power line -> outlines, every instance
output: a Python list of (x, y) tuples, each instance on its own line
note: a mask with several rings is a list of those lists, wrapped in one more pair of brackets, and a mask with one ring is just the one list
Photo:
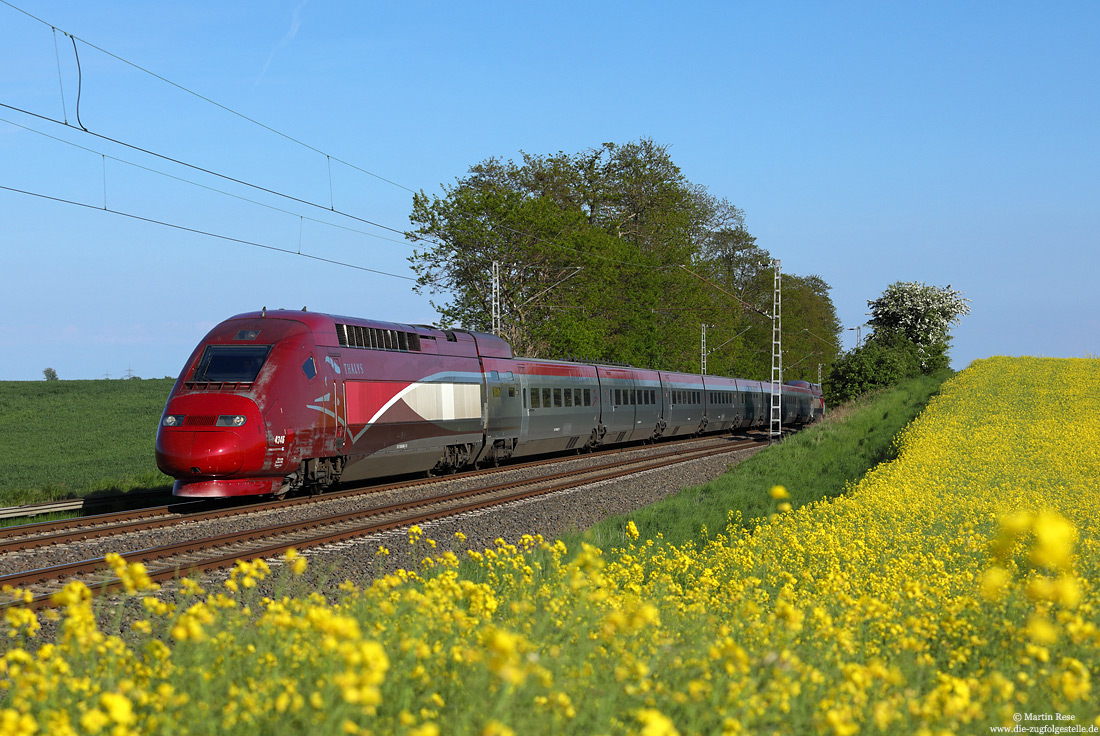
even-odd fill
[[(407, 237), (405, 232), (335, 209), (332, 204), (331, 189), (331, 164), (332, 160), (414, 194), (414, 190), (330, 154), (250, 117), (86, 40), (61, 29), (5, 0), (0, 0), (5, 5), (54, 31), (60, 30), (73, 41), (75, 55), (77, 39), (85, 45), (231, 114), (318, 154), (325, 156), (329, 163), (330, 181), (330, 205), (327, 209), (322, 205), (226, 175), (127, 143), (89, 130), (79, 120), (79, 94), (77, 116), (80, 129), (103, 140), (247, 187), (306, 205), (323, 209)], [(499, 228), (523, 237), (564, 250), (568, 250), (595, 259), (641, 269), (666, 270), (677, 266), (655, 266), (627, 261), (580, 250), (561, 243), (515, 229), (503, 223), (495, 223)], [(9, 105), (0, 102), (0, 106), (70, 128), (68, 121), (59, 121), (53, 118)], [(426, 238), (416, 239), (436, 245), (442, 245)]]
[[(88, 134), (112, 143), (147, 155), (246, 187), (308, 206), (314, 207), (406, 237), (410, 235), (405, 232), (334, 208), (332, 202), (331, 179), (331, 161), (335, 161), (355, 170), (414, 194), (414, 190), (326, 152), (274, 128), (86, 40), (61, 29), (5, 0), (0, 0), (2, 4), (49, 28), (54, 32), (56, 53), (56, 31), (59, 30), (71, 39), (79, 68), (79, 56), (76, 45), (77, 41), (139, 71), (278, 136), (325, 157), (329, 164), (330, 187), (330, 207), (233, 177), (162, 154), (89, 130), (79, 121), (80, 94), (78, 90), (77, 121), (80, 129)], [(750, 309), (764, 316), (768, 315), (744, 302), (737, 297), (682, 265), (655, 266), (617, 259), (565, 245), (561, 243), (515, 229), (502, 223), (495, 223), (498, 228), (552, 247), (572, 251), (586, 257), (641, 269), (656, 270), (667, 270), (679, 267), (733, 298)], [(107, 208), (105, 203), (103, 211), (209, 236), (275, 250), (281, 249), (175, 225)], [(67, 120), (62, 121), (0, 102), (2, 107), (69, 128), (73, 128)], [(90, 205), (6, 187), (1, 187), (8, 190), (85, 207)], [(329, 262), (408, 280), (414, 279), (334, 261)], [(180, 180), (229, 196), (237, 196), (185, 180)], [(420, 241), (443, 247), (450, 247), (435, 241), (417, 237)], [(175, 179), (163, 172), (147, 169)], [(266, 206), (242, 197), (237, 198)], [(62, 101), (64, 105), (64, 94), (62, 86)], [(59, 63), (59, 85), (61, 80)]]
[(74, 41), (78, 40), (85, 45), (214, 106), (259, 127), (318, 154), (329, 158), (367, 175), (411, 193), (416, 192), (405, 186), (325, 152), (298, 139), (263, 123), (160, 75), (88, 41), (56, 27), (44, 20), (14, 5), (6, 0), (0, 0), (1, 3), (54, 30), (60, 30)]
[(305, 216), (298, 213), (223, 190), (130, 161), (107, 154), (26, 126), (1, 117), (0, 121), (54, 141), (154, 174), (252, 204), (277, 212), (309, 220), (313, 222), (389, 242), (412, 247), (406, 240), (397, 240), (324, 220)]
[[(404, 236), (405, 232), (340, 210), (336, 210), (317, 203), (255, 184), (162, 154), (98, 133), (84, 129), (87, 134), (111, 143), (166, 161), (259, 191), (335, 214)], [(1, 107), (72, 129), (73, 127), (51, 117), (0, 102)]]
[(273, 251), (299, 256), (318, 261), (409, 281), (417, 281), (414, 278), (312, 255), (278, 247), (223, 235), (141, 216), (136, 214), (93, 205), (11, 187), (0, 185), (0, 189), (11, 192), (116, 215), (144, 222), (171, 228), (182, 231)]

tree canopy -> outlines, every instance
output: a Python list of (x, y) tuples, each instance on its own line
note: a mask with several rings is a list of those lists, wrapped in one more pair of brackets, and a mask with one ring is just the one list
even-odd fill
[[(770, 369), (772, 279), (772, 258), (747, 231), (742, 210), (686, 179), (663, 145), (644, 139), (622, 145), (610, 143), (574, 154), (535, 155), (523, 153), (519, 162), (490, 158), (473, 166), (440, 196), (416, 193), (407, 237), (418, 244), (410, 259), (419, 291), (431, 294), (442, 325), (489, 331), (492, 326), (492, 263), (498, 262), (503, 336), (520, 356), (616, 361), (656, 369), (699, 371), (701, 324), (708, 324), (708, 345), (716, 346), (708, 359), (708, 372), (764, 378)], [(825, 282), (819, 277), (784, 276), (784, 340), (789, 362), (799, 360), (805, 376), (816, 379), (817, 363), (830, 363), (839, 349), (839, 324)]]
[(949, 341), (948, 331), (952, 325), (957, 325), (970, 311), (969, 300), (964, 298), (961, 292), (948, 287), (937, 287), (918, 282), (899, 282), (889, 285), (877, 300), (868, 301), (872, 316), (869, 322), (880, 338), (893, 338), (900, 335), (915, 345), (924, 368), (934, 370), (947, 365), (946, 353)]
[(878, 299), (867, 301), (872, 313), (869, 323), (875, 330), (864, 343), (842, 356), (834, 363), (826, 384), (827, 398), (834, 402), (846, 401), (874, 388), (891, 385), (902, 379), (922, 372), (931, 373), (948, 368), (949, 329), (970, 312), (969, 300), (951, 286), (939, 287), (917, 282), (899, 282), (889, 285)]

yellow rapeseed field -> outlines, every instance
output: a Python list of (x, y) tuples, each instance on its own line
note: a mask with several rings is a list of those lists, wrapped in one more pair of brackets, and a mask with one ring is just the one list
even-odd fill
[(632, 522), (619, 549), (572, 549), (531, 536), (478, 553), (476, 579), (463, 579), (453, 553), (437, 554), (420, 528), (411, 529), (408, 542), (424, 550), (424, 564), (360, 588), (346, 584), (340, 598), (260, 596), (259, 586), (291, 584), (306, 562), (292, 553), (274, 574), (264, 562), (239, 563), (226, 583), (204, 589), (190, 580), (174, 595), (154, 597), (140, 567), (111, 560), (141, 603), (142, 616), (96, 622), (86, 589), (73, 585), (60, 595), (56, 641), (39, 646), (37, 616), (18, 607), (6, 611), (7, 647), (0, 661), (0, 734), (272, 733), (481, 734), (912, 734), (989, 733), (992, 727), (1052, 725), (1100, 728), (1100, 702), (1094, 682), (1100, 675), (1100, 550), (1095, 521), (1100, 505), (1100, 361), (995, 358), (978, 362), (956, 377), (898, 440), (899, 458), (876, 469), (841, 498), (790, 511), (785, 488), (769, 488), (776, 513), (748, 533), (733, 524), (702, 547), (640, 539)]

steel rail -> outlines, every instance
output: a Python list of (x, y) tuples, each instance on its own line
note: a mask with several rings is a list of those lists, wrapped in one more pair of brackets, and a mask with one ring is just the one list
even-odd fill
[[(291, 522), (261, 529), (249, 530), (121, 554), (121, 558), (127, 562), (155, 563), (176, 558), (174, 563), (147, 572), (152, 581), (169, 580), (181, 575), (233, 566), (237, 560), (271, 557), (292, 548), (303, 549), (374, 534), (423, 522), (457, 515), (613, 479), (706, 457), (733, 452), (761, 444), (759, 440), (746, 440), (731, 446), (678, 451), (658, 458), (641, 458), (593, 468), (580, 469), (486, 487), (453, 492), (439, 496), (381, 505), (303, 521)], [(0, 577), (0, 587), (22, 588), (99, 572), (109, 567), (103, 557)], [(36, 609), (51, 605), (51, 591), (34, 596), (30, 602), (13, 601), (0, 603), (0, 609), (15, 606), (25, 606)], [(124, 583), (109, 574), (105, 579), (93, 581), (89, 587), (97, 594), (118, 590)], [(207, 549), (230, 550), (195, 560), (188, 560), (187, 556)], [(342, 525), (351, 526), (317, 535), (311, 530)], [(493, 498), (484, 497), (517, 488), (526, 488)], [(436, 509), (407, 514), (401, 512), (425, 507)], [(446, 505), (464, 499), (476, 499), (457, 505)], [(395, 514), (396, 518), (381, 520), (376, 518)], [(262, 543), (242, 550), (257, 540)], [(612, 465), (620, 469), (606, 472)], [(362, 525), (363, 519), (376, 519)], [(571, 477), (565, 484), (556, 482)]]
[[(376, 486), (366, 486), (318, 495), (253, 503), (244, 503), (228, 508), (222, 507), (210, 511), (182, 514), (178, 513), (192, 506), (200, 508), (211, 503), (208, 498), (124, 512), (118, 512), (71, 519), (58, 520), (0, 528), (0, 555), (71, 542), (168, 527), (187, 522), (205, 521), (239, 515), (292, 508), (296, 506), (321, 503), (373, 493), (420, 487), (447, 481), (459, 476), (446, 476), (410, 480)], [(527, 463), (483, 469), (461, 474), (466, 478), (559, 463), (564, 460), (560, 457)], [(589, 456), (596, 458), (640, 449), (633, 447), (609, 450)], [(698, 442), (698, 437), (678, 444)], [(668, 445), (673, 453), (678, 445)], [(725, 438), (713, 438), (719, 442), (725, 442)], [(664, 452), (655, 457), (661, 457), (670, 453)], [(613, 462), (605, 467), (615, 467)]]

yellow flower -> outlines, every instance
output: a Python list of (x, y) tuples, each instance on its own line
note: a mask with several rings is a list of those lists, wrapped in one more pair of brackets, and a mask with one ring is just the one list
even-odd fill
[(1035, 539), (1030, 552), (1031, 561), (1036, 565), (1050, 569), (1062, 569), (1068, 567), (1073, 554), (1073, 549), (1076, 538), (1076, 531), (1073, 525), (1058, 513), (1052, 512), (1042, 512), (1035, 517), (1032, 528)]
[(0, 713), (0, 733), (12, 736), (31, 736), (38, 732), (38, 726), (33, 716), (29, 714), (21, 714), (17, 710), (9, 708), (4, 708)]
[(636, 714), (636, 719), (644, 725), (640, 733), (642, 736), (680, 736), (672, 721), (658, 710), (651, 708), (645, 708), (639, 710)]
[(1054, 625), (1044, 616), (1040, 614), (1033, 614), (1029, 617), (1026, 629), (1031, 641), (1040, 645), (1053, 644), (1058, 638), (1058, 632)]
[(104, 693), (100, 698), (100, 703), (111, 719), (115, 722), (123, 726), (128, 726), (133, 724), (136, 720), (131, 701), (124, 695), (116, 693)]
[(778, 500), (789, 498), (789, 494), (786, 488), (781, 485), (773, 485), (769, 492), (772, 499)]
[(295, 548), (290, 548), (284, 553), (283, 558), (284, 562), (289, 565), (293, 575), (298, 576), (302, 575), (306, 569), (308, 562)]
[(93, 708), (82, 715), (80, 721), (82, 728), (86, 731), (93, 734), (97, 733), (111, 722), (110, 717), (105, 713), (97, 708)]
[(514, 730), (494, 719), (488, 722), (481, 732), (481, 736), (515, 736)]
[(998, 566), (993, 566), (984, 573), (982, 581), (982, 595), (986, 600), (993, 601), (1000, 600), (1003, 596), (1005, 588), (1009, 581), (1010, 577), (1008, 572), (1005, 568)]

